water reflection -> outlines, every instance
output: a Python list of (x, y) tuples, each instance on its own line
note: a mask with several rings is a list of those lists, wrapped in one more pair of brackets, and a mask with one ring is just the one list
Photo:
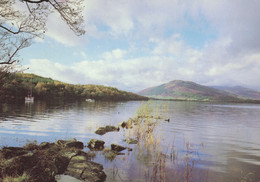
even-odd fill
[[(157, 103), (167, 105), (168, 109), (166, 114), (170, 117), (170, 122), (163, 121), (159, 123), (158, 128), (163, 151), (170, 152), (173, 144), (177, 157), (184, 160), (187, 152), (186, 145), (187, 141), (194, 146), (198, 152), (194, 159), (200, 159), (196, 161), (196, 166), (195, 175), (192, 181), (202, 181), (206, 175), (209, 181), (235, 181), (249, 173), (254, 173), (254, 181), (260, 181), (260, 140), (260, 106), (252, 104), (215, 104), (191, 102), (174, 102), (158, 101)], [(21, 146), (25, 144), (27, 140), (47, 141), (54, 141), (63, 138), (76, 138), (86, 143), (91, 138), (97, 138), (105, 141), (108, 147), (111, 143), (126, 144), (122, 142), (126, 131), (122, 130), (115, 133), (107, 133), (106, 135), (100, 136), (94, 134), (95, 129), (100, 126), (109, 125), (115, 125), (133, 116), (141, 102), (96, 102), (92, 103), (86, 102), (57, 102), (49, 103), (48, 102), (37, 102), (26, 104), (23, 103), (14, 105), (0, 104), (0, 146)], [(152, 172), (151, 154), (147, 153), (140, 153), (137, 147), (131, 146), (135, 150), (125, 156), (121, 156), (111, 163), (106, 161), (101, 157), (94, 159), (98, 162), (101, 162), (106, 168), (107, 173), (111, 175), (107, 178), (114, 181), (122, 179), (136, 181), (145, 181)], [(172, 163), (167, 157), (166, 168), (166, 175), (168, 180), (171, 181), (171, 175), (175, 174), (176, 181), (183, 180), (183, 169), (185, 165), (181, 164), (177, 165)], [(116, 169), (119, 176), (114, 176)]]

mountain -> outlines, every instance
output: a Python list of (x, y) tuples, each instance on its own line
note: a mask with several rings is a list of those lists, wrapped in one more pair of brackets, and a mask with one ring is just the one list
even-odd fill
[(145, 96), (152, 98), (163, 99), (168, 99), (187, 100), (208, 101), (237, 101), (240, 99), (234, 94), (226, 91), (213, 88), (206, 86), (200, 85), (196, 83), (188, 81), (175, 80), (170, 82), (157, 86), (145, 89), (137, 93), (140, 95)]
[(235, 94), (242, 98), (251, 99), (253, 99), (260, 100), (260, 91), (255, 90), (239, 86), (228, 87), (224, 86), (212, 86), (212, 88), (214, 88), (228, 92), (232, 94)]

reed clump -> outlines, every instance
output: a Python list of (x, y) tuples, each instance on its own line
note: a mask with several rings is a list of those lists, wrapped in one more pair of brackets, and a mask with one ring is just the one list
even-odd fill
[(132, 120), (134, 126), (131, 131), (129, 129), (128, 137), (136, 138), (138, 142), (138, 154), (140, 159), (143, 154), (151, 154), (152, 158), (150, 162), (150, 168), (147, 173), (146, 177), (148, 181), (166, 181), (166, 165), (167, 155), (163, 151), (161, 147), (161, 139), (159, 131), (157, 125), (158, 127), (159, 122), (163, 120), (164, 116), (161, 115), (161, 113), (165, 113), (166, 107), (162, 107), (150, 101), (142, 104), (137, 111), (135, 116)]
[[(151, 155), (151, 160), (148, 164), (148, 169), (145, 173), (145, 177), (147, 181), (157, 182), (158, 181), (164, 182), (167, 181), (178, 181), (188, 182), (192, 181), (195, 165), (198, 161), (195, 155), (199, 153), (194, 149), (192, 144), (186, 142), (186, 149), (184, 149), (186, 152), (183, 159), (178, 158), (176, 150), (173, 143), (172, 145), (165, 148), (160, 132), (160, 128), (159, 125), (166, 121), (169, 121), (168, 113), (168, 109), (167, 105), (159, 105), (149, 101), (142, 104), (137, 111), (135, 116), (132, 120), (134, 126), (131, 131), (130, 129), (127, 137), (136, 137), (138, 144), (138, 154), (140, 159), (144, 154)], [(173, 137), (173, 142), (175, 140)]]

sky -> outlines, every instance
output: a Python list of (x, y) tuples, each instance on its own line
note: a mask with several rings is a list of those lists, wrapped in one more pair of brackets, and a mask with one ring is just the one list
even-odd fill
[(35, 40), (31, 46), (21, 51), (22, 65), (29, 68), (27, 72), (73, 84), (94, 84), (117, 87), (122, 90), (137, 92), (148, 87), (156, 86), (174, 80), (192, 81), (201, 84), (211, 86), (234, 86), (239, 85), (260, 90), (260, 0), (145, 0), (86, 0), (84, 12), (86, 34), (79, 37), (75, 35), (57, 14), (51, 14), (47, 23), (48, 30), (43, 40)]

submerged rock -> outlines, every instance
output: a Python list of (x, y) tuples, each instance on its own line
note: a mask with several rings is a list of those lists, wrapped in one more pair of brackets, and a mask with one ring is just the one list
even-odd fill
[(128, 138), (123, 140), (124, 141), (128, 144), (137, 144), (138, 142), (138, 141), (132, 138)]
[(88, 148), (92, 150), (103, 150), (104, 148), (104, 146), (105, 142), (101, 140), (93, 139), (91, 139), (88, 143)]
[(112, 161), (114, 160), (119, 153), (114, 151), (108, 151), (110, 152), (106, 152), (104, 155), (107, 160)]

